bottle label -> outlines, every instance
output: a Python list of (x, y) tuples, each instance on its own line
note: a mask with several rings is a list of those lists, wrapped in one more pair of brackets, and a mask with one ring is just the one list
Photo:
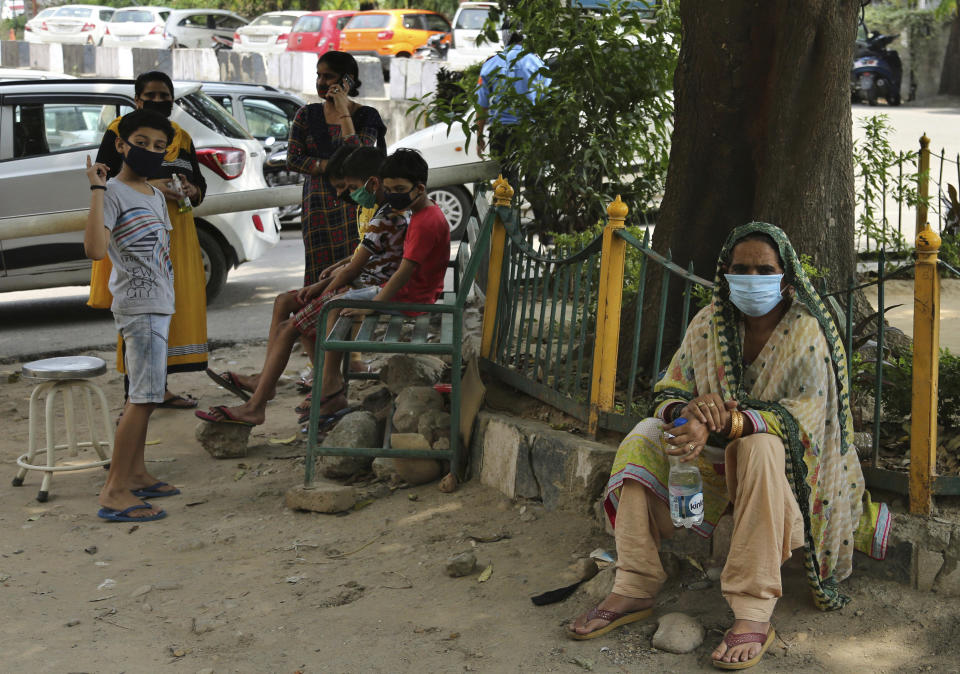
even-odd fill
[(704, 504), (702, 491), (688, 495), (671, 495), (670, 502), (671, 510), (671, 514), (674, 519), (685, 519), (702, 515)]

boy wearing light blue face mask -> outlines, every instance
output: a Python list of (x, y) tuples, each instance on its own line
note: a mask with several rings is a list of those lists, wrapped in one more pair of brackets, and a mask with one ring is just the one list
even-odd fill
[[(99, 496), (99, 518), (116, 522), (138, 522), (162, 519), (167, 513), (142, 500), (148, 496), (155, 498), (161, 487), (168, 487), (147, 472), (144, 456), (148, 420), (155, 406), (164, 401), (166, 383), (167, 337), (174, 304), (173, 268), (170, 258), (170, 222), (164, 195), (147, 182), (162, 163), (167, 145), (173, 140), (174, 130), (168, 120), (155, 112), (139, 110), (126, 115), (119, 123), (116, 149), (123, 157), (123, 166), (115, 178), (107, 179), (108, 168), (87, 158), (87, 176), (90, 182), (91, 202), (84, 238), (86, 256), (97, 261), (108, 255), (113, 265), (109, 286), (113, 299), (111, 307), (117, 328), (123, 336), (125, 368), (130, 380), (128, 399), (117, 427), (108, 477)], [(171, 488), (161, 492), (164, 496), (177, 494), (178, 490)]]

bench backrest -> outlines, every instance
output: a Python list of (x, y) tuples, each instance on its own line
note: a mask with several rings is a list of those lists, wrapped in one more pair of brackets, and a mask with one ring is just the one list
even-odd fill
[(474, 282), (482, 265), (487, 263), (489, 246), (493, 227), (493, 223), (496, 217), (497, 211), (489, 207), (485, 198), (481, 196), (476, 201), (478, 216), (481, 211), (481, 203), (483, 204), (482, 211), (485, 217), (480, 221), (479, 233), (475, 242), (471, 242), (469, 259), (459, 282), (459, 287), (457, 295), (457, 302), (458, 306), (464, 306)]

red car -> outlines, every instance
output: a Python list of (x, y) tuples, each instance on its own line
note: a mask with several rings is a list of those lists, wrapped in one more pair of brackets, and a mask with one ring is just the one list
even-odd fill
[(302, 51), (314, 53), (319, 56), (328, 51), (339, 49), (340, 39), (340, 32), (356, 11), (334, 11), (322, 11), (312, 12), (299, 18), (290, 33), (286, 49), (290, 51)]

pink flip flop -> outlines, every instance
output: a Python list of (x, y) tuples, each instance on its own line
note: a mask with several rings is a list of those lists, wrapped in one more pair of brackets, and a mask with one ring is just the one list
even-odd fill
[(257, 425), (254, 423), (238, 419), (232, 414), (226, 406), (217, 406), (210, 408), (210, 411), (196, 411), (195, 415), (202, 420), (213, 423), (229, 423), (252, 427)]

